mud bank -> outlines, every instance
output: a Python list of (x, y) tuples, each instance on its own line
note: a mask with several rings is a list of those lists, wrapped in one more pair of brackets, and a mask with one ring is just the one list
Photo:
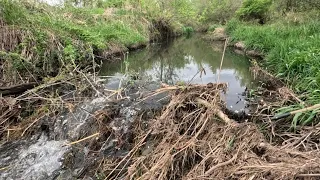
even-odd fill
[(264, 55), (258, 51), (257, 50), (253, 50), (247, 49), (244, 43), (242, 42), (238, 42), (231, 46), (235, 47), (234, 48), (234, 51), (239, 54), (248, 56), (250, 58), (263, 59), (264, 57)]

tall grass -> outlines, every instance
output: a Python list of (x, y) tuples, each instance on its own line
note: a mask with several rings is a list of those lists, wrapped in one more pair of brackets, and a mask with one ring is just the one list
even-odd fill
[[(308, 21), (297, 23), (299, 24), (286, 23), (282, 21), (278, 21), (273, 23), (262, 26), (248, 23), (244, 23), (237, 20), (233, 20), (228, 23), (227, 29), (234, 41), (244, 41), (244, 42), (248, 48), (258, 50), (266, 54), (266, 58), (263, 64), (267, 69), (283, 80), (294, 89), (297, 94), (304, 94), (303, 98), (307, 104), (315, 104), (320, 102), (320, 43), (320, 21), (308, 19)], [(309, 116), (298, 116), (303, 117), (306, 121), (310, 122)], [(297, 115), (294, 122), (299, 122)], [(287, 110), (292, 110), (292, 108), (288, 108)]]

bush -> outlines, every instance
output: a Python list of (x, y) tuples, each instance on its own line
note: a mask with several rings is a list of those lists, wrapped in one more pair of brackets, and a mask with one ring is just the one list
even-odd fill
[(220, 24), (224, 24), (234, 16), (236, 12), (241, 6), (241, 0), (210, 0), (207, 2), (202, 4), (203, 7), (200, 7), (200, 10), (203, 22), (212, 22)]
[(264, 20), (266, 17), (272, 4), (272, 0), (244, 0), (241, 8), (237, 11), (237, 15), (238, 15), (240, 19), (249, 20), (255, 19)]
[(109, 0), (107, 1), (102, 3), (102, 6), (105, 7), (114, 7), (119, 8), (123, 6), (126, 1), (127, 0)]

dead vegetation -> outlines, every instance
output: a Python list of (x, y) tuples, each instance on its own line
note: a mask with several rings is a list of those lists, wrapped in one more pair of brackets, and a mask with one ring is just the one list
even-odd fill
[(165, 40), (169, 38), (177, 36), (177, 34), (172, 30), (174, 29), (171, 24), (170, 21), (170, 20), (164, 18), (160, 18), (156, 20), (153, 20), (151, 24), (152, 25), (149, 25), (150, 30), (150, 34), (149, 35), (151, 40)]
[[(228, 118), (222, 111), (224, 104), (220, 98), (221, 92), (225, 87), (214, 84), (210, 84), (206, 86), (189, 86), (184, 88), (170, 87), (165, 87), (164, 90), (173, 90), (171, 102), (165, 108), (160, 115), (149, 121), (147, 128), (138, 122), (134, 128), (134, 146), (128, 154), (122, 158), (105, 159), (99, 169), (105, 173), (105, 179), (211, 179), (292, 179), (299, 177), (317, 177), (320, 170), (320, 152), (316, 149), (310, 149), (302, 152), (292, 146), (284, 145), (274, 145), (269, 143), (255, 124), (249, 122), (245, 123), (238, 123)], [(298, 146), (302, 145), (309, 146), (300, 140), (300, 143), (294, 145)]]
[[(94, 112), (92, 124), (96, 129), (87, 129), (80, 139), (72, 142), (67, 146), (75, 146), (77, 150), (83, 146), (90, 148), (88, 159), (85, 159), (87, 166), (80, 177), (85, 175), (104, 174), (102, 179), (231, 179), (286, 179), (303, 178), (316, 179), (320, 172), (320, 154), (317, 141), (320, 135), (319, 126), (304, 128), (296, 134), (283, 131), (278, 137), (282, 138), (282, 142), (269, 140), (257, 124), (250, 122), (237, 122), (229, 118), (224, 110), (225, 104), (221, 97), (226, 90), (227, 85), (223, 83), (219, 84), (209, 84), (205, 85), (171, 86), (165, 86), (137, 101), (140, 102), (153, 97), (157, 94), (170, 91), (171, 95), (171, 101), (160, 113), (152, 118), (146, 117), (142, 114), (137, 117), (128, 134), (119, 134), (110, 126), (116, 118), (120, 107), (107, 106), (110, 108)], [(72, 113), (77, 103), (82, 101), (79, 96), (74, 96), (78, 92), (84, 92), (84, 89), (89, 88), (93, 91), (97, 90), (96, 86), (92, 87), (90, 83), (84, 83), (92, 78), (80, 76), (78, 79), (56, 80), (31, 90), (16, 98), (2, 98), (0, 107), (1, 117), (1, 137), (8, 140), (16, 139), (30, 135), (34, 132), (39, 131), (44, 116), (55, 116), (55, 112), (65, 108)], [(117, 139), (117, 144), (114, 151), (128, 152), (121, 156), (103, 156), (102, 145), (108, 143), (110, 135)], [(30, 116), (22, 121), (22, 112), (27, 110), (21, 108), (26, 101), (33, 105), (41, 105)], [(70, 97), (60, 91), (60, 87), (66, 87), (66, 84), (76, 87)], [(52, 98), (47, 94), (53, 87), (60, 96)], [(72, 157), (68, 157), (67, 167), (77, 166), (73, 162)], [(86, 84), (86, 87), (81, 86), (75, 82)], [(45, 107), (41, 101), (47, 102)]]
[(304, 102), (297, 97), (292, 90), (287, 87), (281, 80), (273, 76), (272, 74), (265, 70), (261, 68), (255, 60), (252, 60), (252, 65), (250, 69), (254, 77), (254, 79), (258, 79), (263, 82), (266, 86), (264, 87), (268, 90), (276, 90), (277, 92), (280, 96), (282, 100), (281, 102), (283, 103), (289, 101), (298, 102), (302, 104), (304, 104)]
[(5, 141), (11, 141), (29, 137), (38, 132), (41, 132), (41, 127), (44, 123), (44, 118), (51, 118), (65, 111), (72, 112), (76, 105), (91, 97), (96, 93), (100, 93), (98, 84), (93, 81), (91, 76), (87, 74), (87, 75), (75, 73), (71, 76), (67, 77), (61, 74), (54, 78), (49, 79), (44, 83), (17, 96), (8, 96), (0, 97), (0, 142)]

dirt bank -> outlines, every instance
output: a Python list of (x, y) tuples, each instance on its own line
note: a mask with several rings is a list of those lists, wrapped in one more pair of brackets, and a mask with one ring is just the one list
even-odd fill
[(139, 49), (145, 48), (151, 42), (155, 42), (168, 41), (168, 39), (181, 36), (183, 34), (180, 32), (176, 32), (168, 20), (164, 19), (157, 19), (159, 20), (154, 19), (151, 23), (149, 29), (149, 41), (142, 42), (134, 44), (126, 45), (128, 46), (111, 45), (108, 50), (103, 52), (99, 52), (96, 56), (99, 60), (99, 58), (102, 60), (108, 59), (109, 60), (116, 59), (113, 57), (123, 56), (125, 52), (138, 50)]

